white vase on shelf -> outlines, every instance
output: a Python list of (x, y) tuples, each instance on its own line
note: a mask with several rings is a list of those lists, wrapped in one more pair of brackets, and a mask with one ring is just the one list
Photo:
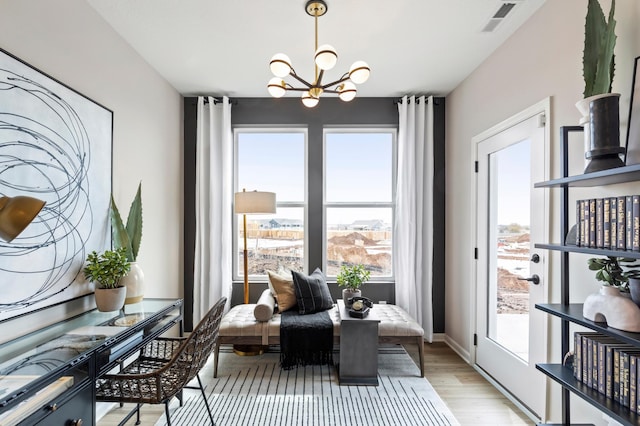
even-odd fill
[(606, 323), (608, 327), (630, 332), (640, 332), (640, 308), (628, 297), (622, 295), (617, 287), (609, 286), (602, 286), (598, 292), (587, 297), (583, 305), (583, 316), (588, 319), (597, 323)]
[(121, 283), (126, 287), (126, 295), (125, 304), (130, 304), (142, 302), (144, 295), (144, 274), (141, 268), (137, 262), (130, 262), (130, 270), (126, 276), (121, 279)]

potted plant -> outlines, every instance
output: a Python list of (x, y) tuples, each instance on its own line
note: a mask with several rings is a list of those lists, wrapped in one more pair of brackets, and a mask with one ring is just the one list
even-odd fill
[(112, 228), (112, 236), (114, 247), (125, 249), (126, 257), (130, 264), (130, 272), (123, 278), (123, 284), (127, 289), (125, 304), (137, 303), (143, 299), (144, 293), (144, 274), (137, 261), (142, 235), (142, 227), (143, 223), (142, 218), (141, 182), (129, 210), (126, 226), (124, 225), (119, 211), (115, 203), (113, 196), (111, 196), (110, 213)]
[(605, 283), (603, 285), (618, 289), (618, 291), (629, 294), (636, 305), (640, 306), (640, 270), (633, 268), (640, 267), (640, 263), (634, 263), (638, 259), (609, 256), (605, 258), (592, 258), (588, 259), (589, 270), (596, 271), (596, 279)]
[(358, 264), (350, 267), (345, 265), (342, 266), (340, 271), (336, 277), (338, 286), (345, 287), (342, 292), (344, 302), (346, 307), (350, 307), (348, 300), (352, 298), (352, 297), (361, 296), (360, 288), (364, 283), (370, 279), (370, 272), (364, 268), (363, 264)]
[(123, 277), (130, 271), (130, 264), (127, 260), (124, 247), (114, 250), (107, 250), (100, 254), (93, 250), (87, 257), (85, 266), (83, 270), (85, 277), (91, 282), (95, 282), (96, 286), (95, 291), (95, 297), (98, 310), (107, 312), (118, 310), (124, 305), (126, 294), (126, 289), (121, 282)]
[(615, 26), (615, 0), (612, 1), (607, 20), (598, 0), (589, 0), (585, 22), (585, 32), (583, 56), (584, 99), (575, 104), (583, 116), (580, 122), (584, 126), (585, 148), (585, 158), (590, 160), (584, 172), (586, 173), (625, 165), (618, 155), (625, 150), (620, 146), (619, 123), (619, 100), (620, 94), (611, 93), (615, 67), (615, 59), (614, 52), (616, 41)]

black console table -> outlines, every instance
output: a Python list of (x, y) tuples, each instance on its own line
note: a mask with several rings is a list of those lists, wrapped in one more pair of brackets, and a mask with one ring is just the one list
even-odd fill
[(177, 325), (181, 336), (183, 331), (183, 299), (146, 299), (139, 303), (128, 305), (120, 312), (101, 312), (93, 310), (0, 345), (0, 425), (50, 425), (83, 426), (95, 424), (95, 379), (118, 366), (121, 361), (134, 354), (140, 347)]

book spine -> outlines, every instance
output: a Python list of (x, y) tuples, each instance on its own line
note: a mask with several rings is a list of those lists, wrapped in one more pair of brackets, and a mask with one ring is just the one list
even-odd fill
[(604, 248), (604, 212), (603, 201), (602, 197), (595, 200), (596, 204), (596, 248)]
[(613, 196), (610, 200), (610, 248), (614, 250), (617, 246), (617, 230), (618, 226), (617, 221), (617, 198)]
[(594, 198), (589, 201), (589, 247), (594, 248), (596, 247), (596, 202)]
[(626, 228), (626, 249), (631, 250), (633, 246), (633, 200), (632, 196), (625, 196), (626, 203), (625, 204)]
[(598, 343), (597, 338), (593, 338), (591, 342), (592, 349), (591, 360), (590, 360), (592, 367), (592, 380), (591, 387), (597, 390), (599, 382), (599, 374), (598, 351)]
[(581, 247), (583, 239), (582, 226), (582, 220), (581, 215), (582, 217), (581, 204), (581, 200), (577, 200), (576, 203), (576, 245)]
[(633, 225), (633, 231), (632, 246), (632, 250), (636, 251), (640, 251), (640, 195), (633, 195), (632, 198)]
[(590, 218), (590, 201), (588, 200), (583, 200), (584, 222), (584, 239), (583, 246), (585, 247), (589, 247), (591, 242), (590, 241), (590, 234), (589, 230)]
[(605, 362), (607, 342), (598, 342), (597, 349), (597, 356), (598, 374), (597, 389), (600, 393), (605, 394), (606, 392), (606, 386)]
[(624, 406), (629, 408), (629, 354), (623, 351), (620, 356), (620, 377), (621, 397), (619, 402)]
[(606, 380), (605, 391), (605, 395), (608, 399), (613, 397), (613, 373), (614, 375), (613, 366), (613, 356), (614, 346), (610, 345), (606, 347), (605, 364), (605, 376)]
[(618, 229), (617, 234), (617, 248), (620, 250), (626, 250), (626, 206), (625, 197), (618, 197), (617, 200)]
[(637, 395), (636, 391), (637, 373), (637, 360), (636, 355), (630, 355), (629, 362), (629, 406), (632, 412), (637, 412)]
[(617, 403), (620, 399), (620, 349), (614, 349), (613, 354), (613, 398)]
[(607, 249), (611, 247), (610, 244), (611, 225), (610, 210), (611, 210), (610, 205), (610, 198), (603, 198), (603, 234), (602, 247)]
[(581, 363), (582, 357), (581, 351), (582, 341), (581, 336), (578, 332), (574, 332), (574, 359), (573, 368), (574, 376), (577, 381), (582, 381), (582, 367)]

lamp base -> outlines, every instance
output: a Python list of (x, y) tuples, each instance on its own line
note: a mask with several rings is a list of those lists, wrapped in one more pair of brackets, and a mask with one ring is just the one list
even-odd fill
[(268, 346), (258, 345), (237, 344), (233, 346), (233, 350), (236, 355), (243, 356), (254, 356), (261, 355), (268, 350)]

